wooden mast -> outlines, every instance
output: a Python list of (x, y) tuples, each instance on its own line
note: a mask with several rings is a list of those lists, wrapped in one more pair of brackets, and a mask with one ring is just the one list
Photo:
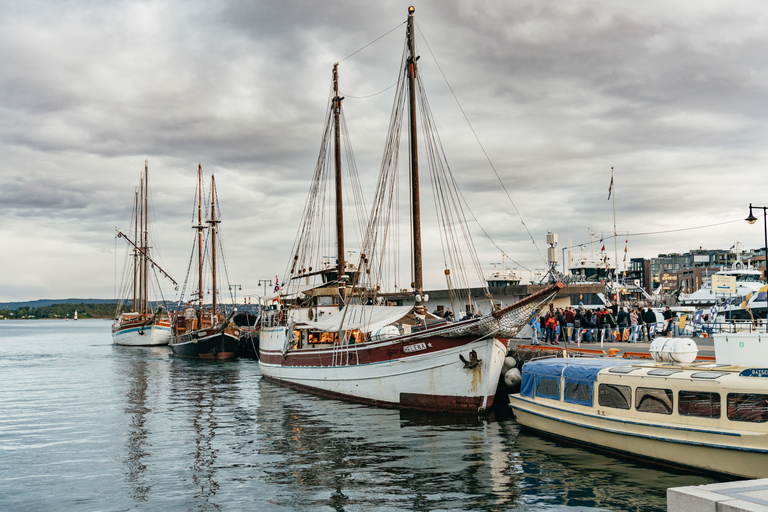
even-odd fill
[[(132, 311), (138, 312), (139, 308), (137, 300), (137, 291), (139, 274), (138, 273), (138, 256), (139, 252), (134, 244), (133, 253), (133, 303)], [(137, 185), (135, 189), (134, 208), (134, 217), (133, 221), (134, 227), (134, 235), (133, 240), (138, 241), (139, 217), (139, 188)]]
[(413, 266), (414, 281), (412, 285), (416, 295), (415, 307), (423, 307), (422, 253), (420, 219), (418, 159), (416, 112), (416, 95), (415, 84), (417, 71), (416, 64), (415, 47), (414, 6), (408, 8), (407, 41), (409, 54), (407, 62), (408, 70), (409, 111), (410, 131), (410, 153), (411, 159), (410, 166), (411, 182)]
[(216, 224), (220, 221), (216, 219), (215, 200), (216, 193), (214, 177), (212, 174), (211, 181), (211, 219), (207, 222), (210, 224), (211, 246), (212, 276), (212, 284), (213, 288), (212, 295), (212, 326), (215, 322), (217, 310), (217, 282), (216, 259), (216, 236), (217, 228)]
[[(338, 62), (333, 66), (333, 86), (334, 92), (333, 105), (334, 127), (334, 152), (335, 174), (336, 202), (337, 256), (337, 279), (341, 279), (345, 272), (345, 259), (343, 221), (342, 181), (341, 158), (340, 127), (340, 112), (342, 99), (339, 95), (338, 80)], [(340, 294), (341, 300), (339, 306), (343, 305), (344, 300), (344, 296)], [(340, 281), (339, 288), (343, 288), (346, 283)]]
[(198, 298), (199, 302), (198, 315), (198, 329), (202, 328), (203, 302), (203, 239), (202, 232), (204, 228), (202, 221), (202, 175), (201, 164), (199, 164), (198, 175), (198, 225), (194, 227), (198, 230), (198, 247), (199, 285)]
[(145, 170), (143, 204), (144, 229), (143, 236), (143, 288), (142, 292), (143, 294), (142, 301), (143, 299), (142, 313), (147, 314), (149, 310), (148, 299), (148, 266), (147, 257), (149, 253), (148, 230), (148, 160), (145, 158)]

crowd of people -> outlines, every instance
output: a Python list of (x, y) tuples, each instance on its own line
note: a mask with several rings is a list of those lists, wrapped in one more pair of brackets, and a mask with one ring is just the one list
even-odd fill
[[(657, 316), (649, 304), (646, 309), (637, 303), (627, 307), (620, 307), (615, 302), (606, 307), (591, 309), (585, 308), (581, 305), (577, 307), (555, 308), (551, 305), (540, 317), (535, 317), (530, 324), (532, 330), (531, 339), (532, 344), (558, 344), (618, 341), (629, 342), (652, 341), (656, 335)], [(664, 312), (665, 323), (664, 334), (670, 334), (674, 323), (672, 319), (673, 315), (668, 306)]]

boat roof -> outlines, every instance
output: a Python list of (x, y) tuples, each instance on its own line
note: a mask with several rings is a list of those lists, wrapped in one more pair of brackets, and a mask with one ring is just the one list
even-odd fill
[(558, 377), (564, 372), (568, 375), (594, 379), (599, 372), (603, 369), (616, 366), (631, 366), (636, 362), (627, 360), (610, 358), (550, 358), (538, 360), (530, 361), (523, 366), (523, 373), (534, 373), (538, 375), (544, 375)]

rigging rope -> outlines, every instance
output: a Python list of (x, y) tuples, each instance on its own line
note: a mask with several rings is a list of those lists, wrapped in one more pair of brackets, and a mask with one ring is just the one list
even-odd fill
[(497, 179), (508, 198), (520, 220), (542, 260), (542, 261), (547, 262), (526, 224), (519, 211), (490, 158), (473, 127), (467, 115), (459, 101), (453, 89), (447, 79), (423, 33), (417, 25), (417, 27), (427, 47), (429, 52), (432, 57), (446, 84), (458, 106), (463, 116), (469, 125), (470, 129), (494, 173)]
[(399, 28), (403, 24), (407, 23), (407, 20), (402, 22), (389, 31), (357, 50), (346, 57), (338, 61), (340, 63), (348, 59), (370, 46)]

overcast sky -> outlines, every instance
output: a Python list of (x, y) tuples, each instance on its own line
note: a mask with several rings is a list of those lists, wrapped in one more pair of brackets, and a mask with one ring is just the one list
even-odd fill
[[(317, 157), (333, 64), (399, 25), (398, 29), (340, 64), (342, 96), (364, 192), (373, 193), (395, 89), (365, 99), (395, 83), (403, 44), (408, 1), (97, 2), (72, 0), (32, 1), (0, 1), (0, 301), (71, 297), (110, 298), (115, 294), (115, 266), (122, 266), (123, 242), (114, 240), (114, 226), (128, 229), (134, 190), (145, 160), (149, 158), (157, 250), (168, 272), (183, 281), (192, 244), (191, 215), (198, 162), (206, 174), (216, 173), (230, 281), (243, 286), (239, 296), (259, 293), (258, 279), (283, 277)], [(645, 2), (415, 1), (421, 71), (451, 168), (472, 209), (492, 239), (522, 267), (542, 269), (547, 229), (559, 233), (561, 246), (588, 242), (587, 230), (613, 233), (612, 204), (607, 199), (612, 165), (616, 173), (616, 221), (619, 232), (629, 232), (628, 257), (648, 257), (698, 248), (763, 247), (763, 225), (743, 223), (749, 204), (766, 205), (768, 146), (768, 3), (757, 1)], [(537, 244), (533, 245), (435, 64), (436, 59)], [(501, 254), (474, 225), (473, 232), (481, 261), (489, 271)], [(440, 261), (426, 277), (426, 287), (443, 287)], [(728, 222), (714, 227), (665, 233), (660, 232)]]

